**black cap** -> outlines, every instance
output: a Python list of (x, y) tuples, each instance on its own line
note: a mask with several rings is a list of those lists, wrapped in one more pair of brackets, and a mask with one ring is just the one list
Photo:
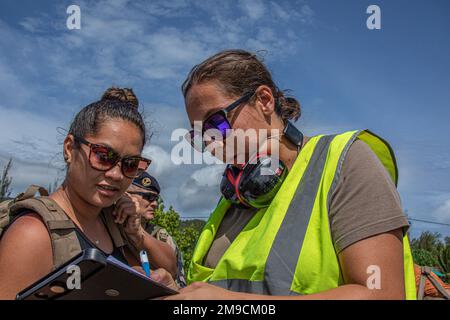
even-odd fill
[(156, 179), (152, 176), (146, 172), (143, 172), (141, 175), (133, 180), (132, 184), (142, 189), (148, 190), (149, 191), (153, 191), (159, 194), (160, 192), (160, 187)]

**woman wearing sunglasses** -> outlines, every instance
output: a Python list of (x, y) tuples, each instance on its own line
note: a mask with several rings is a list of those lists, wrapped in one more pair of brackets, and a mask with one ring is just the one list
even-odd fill
[[(63, 153), (67, 168), (66, 176), (63, 185), (49, 196), (53, 208), (69, 218), (68, 222), (72, 225), (76, 235), (75, 249), (71, 248), (73, 255), (86, 248), (95, 247), (125, 263), (137, 268), (140, 264), (135, 253), (142, 249), (149, 251), (153, 250), (151, 237), (142, 229), (137, 200), (125, 193), (132, 181), (149, 167), (150, 160), (142, 157), (141, 153), (146, 142), (146, 127), (138, 108), (138, 101), (131, 89), (110, 88), (104, 94), (101, 100), (88, 105), (75, 116), (64, 142)], [(50, 237), (51, 226), (44, 222), (41, 215), (28, 211), (17, 217), (4, 234), (0, 242), (0, 298), (14, 298), (19, 291), (50, 272), (59, 264), (64, 263), (54, 253), (62, 249), (52, 247), (56, 240)], [(159, 264), (151, 267), (163, 267), (176, 275), (176, 260), (172, 248), (167, 244), (161, 243)], [(118, 235), (113, 218), (117, 222), (123, 224), (123, 239)], [(73, 230), (69, 228), (66, 235), (68, 237)]]
[[(300, 117), (300, 106), (295, 98), (285, 96), (284, 92), (278, 89), (265, 65), (253, 54), (240, 50), (231, 50), (218, 53), (193, 68), (182, 87), (188, 116), (193, 128), (188, 137), (194, 148), (208, 151), (229, 161), (220, 185), (222, 197), (200, 235), (188, 272), (188, 286), (170, 299), (415, 299), (414, 273), (411, 254), (406, 233), (408, 222), (402, 210), (396, 189), (397, 169), (393, 152), (386, 142), (368, 130), (356, 130), (333, 135), (304, 136), (290, 121)], [(245, 141), (244, 152), (227, 146), (237, 138), (236, 129), (276, 132), (266, 137), (257, 135), (258, 148), (256, 153), (249, 152), (250, 138)], [(214, 146), (220, 145), (226, 150), (223, 156)], [(162, 281), (172, 283), (167, 274)], [(201, 130), (195, 125), (201, 121)], [(237, 159), (243, 155), (243, 162)]]

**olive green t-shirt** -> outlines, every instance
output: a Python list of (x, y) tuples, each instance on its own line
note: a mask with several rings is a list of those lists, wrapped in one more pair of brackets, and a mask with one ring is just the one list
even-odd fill
[[(350, 147), (344, 159), (342, 171), (335, 189), (332, 195), (329, 216), (329, 220), (332, 239), (337, 253), (354, 243), (363, 239), (400, 228), (406, 233), (409, 226), (408, 220), (403, 212), (398, 192), (390, 176), (377, 157), (366, 143), (356, 140)], [(214, 268), (229, 246), (258, 210), (250, 209), (232, 205), (225, 215), (217, 232), (215, 239), (206, 256), (203, 264), (207, 267)]]

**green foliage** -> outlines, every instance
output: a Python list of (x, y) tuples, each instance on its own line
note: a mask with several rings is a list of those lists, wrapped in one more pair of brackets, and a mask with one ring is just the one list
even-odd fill
[(414, 249), (413, 247), (412, 251), (413, 259), (415, 263), (421, 266), (436, 266), (438, 265), (438, 261), (435, 255), (428, 251), (424, 249)]
[(446, 246), (449, 247), (450, 245), (450, 237), (445, 237), (444, 241)]
[(177, 239), (177, 243), (183, 255), (184, 268), (187, 272), (194, 251), (197, 240), (199, 236), (199, 231), (198, 231), (192, 227), (188, 227), (180, 229), (179, 238)]
[(416, 249), (421, 249), (426, 250), (432, 253), (437, 254), (444, 245), (440, 240), (441, 236), (439, 233), (434, 233), (427, 231), (426, 231), (421, 234), (419, 238), (415, 239), (412, 240), (412, 247)]
[(174, 239), (182, 253), (185, 271), (187, 271), (189, 265), (200, 233), (205, 223), (203, 220), (181, 221), (179, 214), (174, 210), (172, 206), (166, 211), (163, 203), (160, 203), (159, 207), (155, 212), (154, 218), (151, 222), (164, 228), (165, 228)]
[(446, 281), (450, 281), (450, 237), (446, 237), (442, 242), (440, 233), (433, 233), (426, 231), (421, 234), (419, 238), (412, 240), (412, 249), (413, 259), (416, 264), (423, 266), (430, 266), (435, 268), (446, 275)]
[(205, 226), (205, 222), (204, 220), (196, 219), (191, 219), (189, 220), (185, 220), (181, 221), (181, 223), (180, 227), (182, 228), (187, 227), (191, 227), (195, 229), (200, 232), (203, 228)]
[(445, 275), (446, 273), (447, 281), (449, 281), (450, 279), (450, 246), (448, 245), (447, 245), (441, 249), (438, 256), (438, 260), (439, 266), (441, 270)]
[(165, 211), (165, 207), (163, 203), (160, 203), (159, 207), (155, 211), (154, 218), (151, 222), (166, 229), (172, 237), (176, 240), (178, 235), (180, 224), (180, 217), (178, 213), (174, 210), (171, 205), (167, 211)]

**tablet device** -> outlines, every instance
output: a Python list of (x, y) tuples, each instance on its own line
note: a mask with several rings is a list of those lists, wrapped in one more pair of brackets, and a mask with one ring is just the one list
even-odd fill
[(66, 263), (43, 278), (17, 294), (16, 299), (21, 300), (145, 300), (175, 294), (178, 292), (156, 282), (111, 256), (107, 256), (99, 250), (94, 248), (91, 248), (84, 251)]

